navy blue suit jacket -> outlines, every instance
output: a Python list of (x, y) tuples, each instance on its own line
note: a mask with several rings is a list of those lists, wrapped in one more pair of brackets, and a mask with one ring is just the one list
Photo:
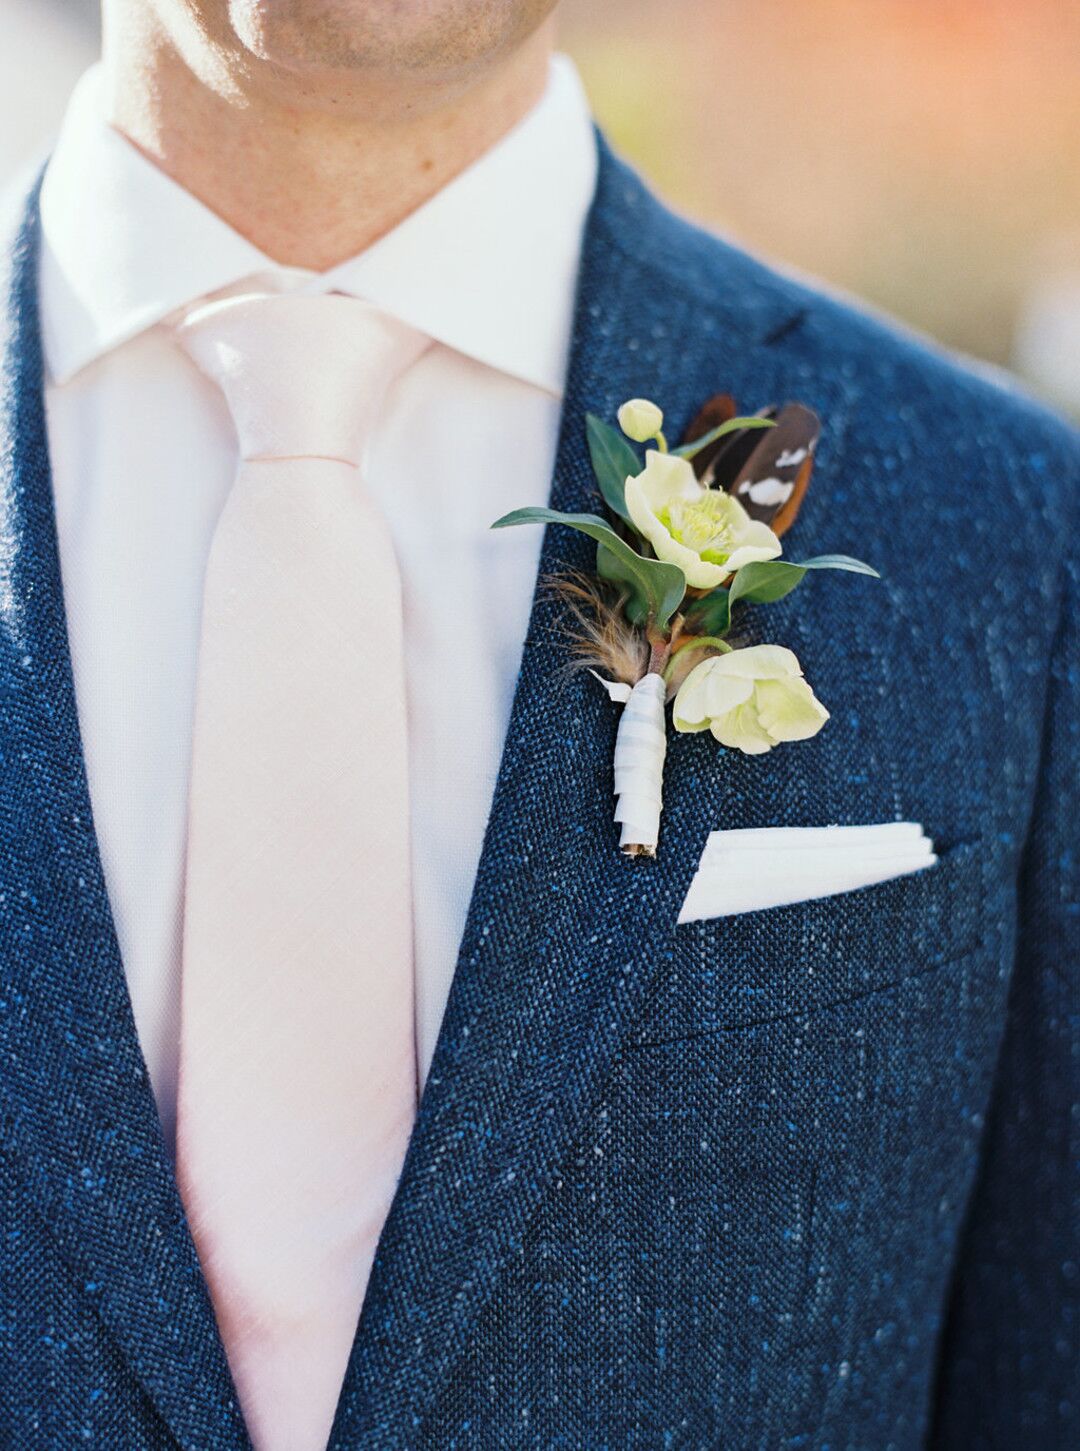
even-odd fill
[[(721, 752), (707, 733), (671, 741), (660, 859), (631, 862), (616, 851), (609, 770), (617, 714), (590, 678), (567, 677), (552, 601), (538, 592), (480, 869), (440, 1042), (362, 1314), (331, 1443), (333, 1451), (816, 1449), (834, 1451), (1052, 1451), (1080, 1446), (1078, 884), (1076, 507), (1080, 444), (1070, 428), (1019, 396), (672, 218), (605, 149), (585, 245), (553, 504), (564, 509), (596, 508), (582, 419), (638, 394), (660, 399), (677, 434), (707, 395), (731, 390), (745, 410), (798, 398), (826, 421), (815, 479), (786, 549), (791, 558), (842, 550), (873, 561), (885, 579), (820, 578), (746, 623), (746, 635), (792, 646), (834, 718), (815, 740), (756, 758)], [(0, 1448), (241, 1451), (247, 1442), (140, 1056), (97, 849), (77, 724), (51, 496), (36, 293), (37, 209), (31, 197), (4, 243), (0, 541)], [(920, 820), (941, 853), (934, 869), (839, 897), (679, 927), (675, 918), (709, 831), (721, 827), (878, 822)], [(545, 538), (542, 572), (589, 561), (589, 543), (558, 529)]]

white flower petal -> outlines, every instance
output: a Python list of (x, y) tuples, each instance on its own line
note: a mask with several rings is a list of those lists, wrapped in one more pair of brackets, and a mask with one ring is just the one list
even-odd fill
[(650, 507), (654, 512), (670, 505), (672, 501), (679, 499), (693, 501), (699, 498), (705, 491), (697, 479), (690, 461), (677, 455), (650, 450), (646, 451), (646, 467), (636, 478)]
[(765, 644), (734, 650), (711, 662), (722, 673), (753, 680), (801, 677), (802, 673), (797, 656), (785, 647)]
[(754, 701), (762, 727), (776, 741), (793, 741), (807, 739), (817, 734), (829, 717), (829, 713), (816, 698), (807, 682), (801, 678), (782, 681), (774, 680), (761, 680), (755, 688)]
[(594, 670), (590, 668), (589, 673), (601, 684), (607, 693), (610, 700), (616, 703), (626, 703), (630, 698), (632, 686), (624, 682), (612, 681), (607, 679)]
[(768, 526), (761, 522), (750, 520), (746, 529), (740, 532), (738, 544), (729, 556), (726, 562), (729, 572), (733, 572), (748, 563), (773, 559), (782, 554), (782, 545), (780, 540)]
[(690, 588), (709, 590), (716, 588), (728, 577), (728, 569), (702, 559), (696, 552), (674, 539), (664, 529), (663, 536), (659, 539), (650, 540), (659, 559), (679, 565)]
[(713, 721), (711, 729), (714, 736), (722, 745), (753, 755), (767, 753), (775, 743), (760, 725), (752, 702), (748, 702), (718, 719)]
[(719, 672), (712, 672), (702, 683), (701, 690), (702, 702), (705, 715), (711, 719), (716, 719), (741, 706), (752, 699), (755, 687), (753, 681), (730, 676)]
[(726, 657), (711, 657), (700, 663), (689, 673), (677, 693), (673, 706), (673, 723), (678, 731), (689, 732), (707, 728), (713, 719), (728, 712), (750, 699), (753, 693), (753, 680), (736, 678), (713, 669)]

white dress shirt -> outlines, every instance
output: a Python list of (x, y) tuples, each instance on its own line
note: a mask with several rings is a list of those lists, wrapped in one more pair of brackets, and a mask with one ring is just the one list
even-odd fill
[(540, 530), (489, 531), (492, 520), (514, 507), (546, 502), (554, 459), (582, 233), (596, 178), (596, 150), (587, 103), (571, 63), (557, 57), (542, 101), (510, 134), (405, 221), (359, 256), (321, 275), (278, 266), (152, 165), (105, 122), (100, 72), (88, 72), (71, 101), (42, 189), (41, 299), (49, 434), (64, 590), (80, 720), (97, 835), (135, 1018), (168, 1143), (173, 1140), (178, 1049), (185, 824), (201, 595), (211, 534), (235, 473), (236, 443), (224, 404), (159, 323), (193, 300), (238, 285), (348, 293), (368, 300), (436, 341), (406, 376), (369, 446), (364, 476), (389, 521), (403, 575), (413, 836), (418, 1060), (425, 1076), (444, 1010), (491, 802), (538, 564)]

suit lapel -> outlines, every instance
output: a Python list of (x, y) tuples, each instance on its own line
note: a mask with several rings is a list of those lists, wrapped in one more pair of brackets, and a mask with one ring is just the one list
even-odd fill
[(165, 1421), (184, 1447), (241, 1447), (247, 1444), (193, 1244), (186, 1228), (137, 1039), (94, 832), (78, 726), (60, 576), (45, 423), (37, 299), (38, 214), (36, 193), (25, 207), (5, 262), (2, 412), (0, 416), (0, 885), (0, 1053), (0, 1131), (35, 1206), (50, 1227), (59, 1252), (82, 1283)]
[[(364, 1446), (409, 1447), (451, 1374), (502, 1271), (517, 1253), (530, 1216), (584, 1126), (653, 976), (669, 957), (672, 928), (708, 832), (729, 819), (711, 741), (679, 736), (671, 742), (660, 855), (652, 862), (621, 857), (612, 820), (611, 761), (618, 714), (591, 676), (568, 674), (556, 607), (541, 588), (534, 605), (490, 822), (450, 999), (401, 1183), (380, 1245), (331, 1445), (337, 1451)], [(552, 497), (554, 508), (597, 508), (584, 434), (587, 410), (611, 418), (618, 403), (635, 394), (657, 398), (681, 428), (708, 394), (731, 384), (755, 407), (766, 400), (748, 343), (784, 326), (793, 309), (733, 276), (729, 302), (701, 314), (691, 278), (674, 294), (642, 254), (665, 241), (654, 229), (677, 227), (602, 146), (600, 180), (584, 243), (576, 324)], [(547, 531), (540, 578), (570, 566), (591, 568), (590, 545), (566, 530)]]

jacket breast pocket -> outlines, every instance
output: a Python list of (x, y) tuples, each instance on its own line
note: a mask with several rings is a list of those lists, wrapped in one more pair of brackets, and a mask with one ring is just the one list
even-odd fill
[(670, 962), (661, 970), (650, 1002), (638, 1028), (637, 1045), (661, 1044), (713, 1032), (746, 1028), (807, 1014), (897, 987), (921, 975), (939, 971), (981, 946), (987, 928), (985, 848), (969, 842), (951, 847), (929, 868), (868, 887), (808, 901), (675, 927), (670, 946)]

